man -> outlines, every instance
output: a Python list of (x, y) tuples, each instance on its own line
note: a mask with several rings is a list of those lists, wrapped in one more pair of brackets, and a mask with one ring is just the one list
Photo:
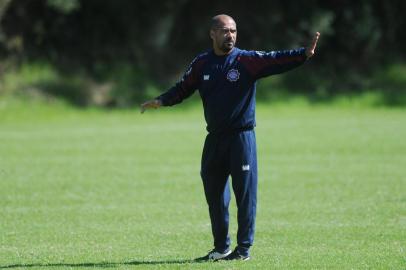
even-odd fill
[[(236, 22), (229, 15), (218, 15), (212, 18), (210, 33), (213, 49), (197, 56), (193, 61), (181, 80), (173, 87), (155, 99), (146, 102), (141, 105), (141, 113), (147, 109), (178, 104), (191, 95), (198, 89), (203, 102), (204, 112), (208, 134), (205, 141), (202, 157), (201, 172), (206, 199), (208, 204), (214, 242), (214, 249), (205, 256), (197, 260), (250, 260), (249, 248), (253, 245), (256, 213), (257, 187), (257, 164), (256, 143), (254, 130), (255, 124), (255, 103), (256, 81), (260, 78), (288, 71), (302, 64), (313, 55), (320, 34), (317, 32), (308, 47), (294, 50), (265, 52), (241, 50), (235, 47), (237, 35)], [(230, 174), (232, 178), (232, 187), (237, 201), (238, 215), (237, 247), (231, 253), (230, 246), (230, 238), (228, 234), (229, 218), (228, 208), (230, 199), (229, 183), (228, 178)]]

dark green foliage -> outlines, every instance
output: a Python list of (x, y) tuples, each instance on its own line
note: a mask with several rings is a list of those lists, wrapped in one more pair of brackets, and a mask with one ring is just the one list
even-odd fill
[(406, 39), (405, 34), (406, 23), (403, 12), (406, 8), (406, 2), (398, 0), (392, 1), (333, 1), (250, 1), (199, 1), (177, 0), (168, 1), (128, 0), (105, 1), (93, 0), (6, 0), (0, 6), (0, 54), (3, 59), (12, 58), (21, 61), (46, 61), (52, 64), (61, 75), (74, 76), (79, 74), (99, 83), (113, 82), (117, 87), (112, 90), (113, 104), (128, 104), (149, 95), (146, 91), (148, 85), (159, 85), (163, 90), (178, 78), (195, 55), (211, 46), (208, 31), (210, 19), (214, 14), (227, 13), (234, 17), (238, 23), (239, 37), (238, 46), (246, 49), (273, 50), (303, 46), (316, 30), (322, 33), (316, 56), (307, 67), (283, 77), (278, 83), (279, 87), (294, 93), (305, 93), (318, 98), (330, 98), (343, 93), (358, 93), (365, 89), (375, 89), (383, 92), (385, 96), (391, 92), (390, 104), (403, 103), (405, 87), (404, 76), (405, 67), (399, 67), (393, 82), (390, 75), (392, 63), (401, 63), (405, 58)]

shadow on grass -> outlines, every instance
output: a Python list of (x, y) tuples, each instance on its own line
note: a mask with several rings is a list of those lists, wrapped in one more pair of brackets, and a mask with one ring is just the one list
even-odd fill
[(20, 264), (4, 265), (0, 265), (0, 269), (24, 268), (41, 267), (96, 267), (100, 267), (109, 268), (122, 266), (127, 265), (149, 265), (172, 264), (183, 264), (198, 263), (202, 263), (201, 261), (191, 260), (173, 260), (151, 261), (141, 261), (133, 260), (135, 261), (121, 262), (109, 262), (87, 263), (48, 263), (40, 264), (42, 263), (32, 264)]

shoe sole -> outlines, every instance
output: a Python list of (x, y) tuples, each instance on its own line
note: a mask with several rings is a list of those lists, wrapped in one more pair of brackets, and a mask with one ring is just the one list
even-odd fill
[(247, 261), (251, 259), (251, 257), (249, 256), (247, 257), (242, 257), (230, 259), (224, 258), (218, 260), (227, 261)]

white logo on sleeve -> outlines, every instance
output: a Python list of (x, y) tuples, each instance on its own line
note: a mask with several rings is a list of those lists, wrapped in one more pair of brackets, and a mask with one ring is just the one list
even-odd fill
[(249, 164), (245, 165), (242, 165), (242, 171), (249, 171), (250, 169), (250, 168)]
[(187, 71), (186, 70), (185, 76), (191, 75), (190, 74), (192, 71), (192, 67), (191, 65)]
[(203, 78), (205, 81), (208, 80), (209, 80), (210, 76), (211, 75), (204, 75)]
[(255, 51), (255, 52), (258, 56), (262, 56), (267, 52), (263, 51)]

